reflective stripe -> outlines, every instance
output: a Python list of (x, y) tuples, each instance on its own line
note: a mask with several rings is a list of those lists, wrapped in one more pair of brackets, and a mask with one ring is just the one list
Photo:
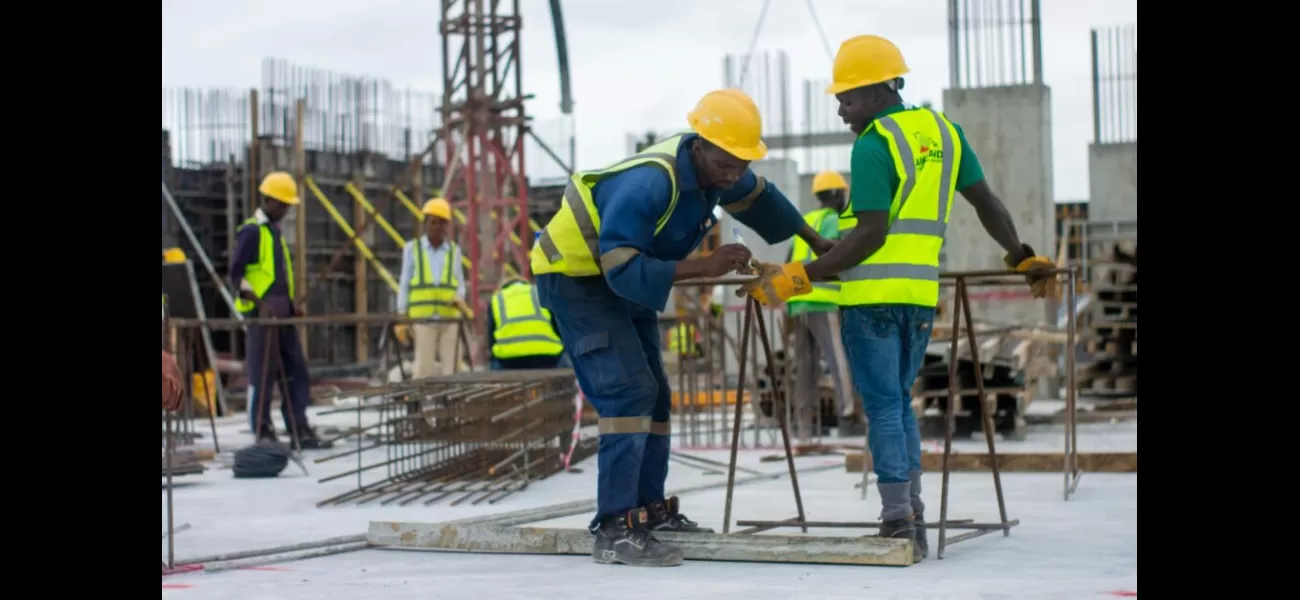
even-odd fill
[(890, 279), (938, 280), (939, 268), (921, 265), (905, 264), (860, 264), (841, 273), (840, 276), (843, 281), (856, 281)]
[(667, 436), (671, 435), (671, 421), (652, 421), (649, 432), (652, 435)]
[(598, 421), (598, 430), (600, 435), (624, 434), (649, 433), (652, 428), (652, 418), (648, 416), (643, 417), (620, 417), (600, 418)]
[(435, 316), (450, 317), (459, 317), (460, 313), (455, 302), (458, 285), (453, 268), (455, 255), (458, 251), (458, 246), (449, 240), (441, 276), (438, 280), (433, 281), (429, 257), (424, 247), (423, 238), (413, 240), (416, 263), (416, 274), (409, 287), (407, 316), (414, 318), (422, 318)]

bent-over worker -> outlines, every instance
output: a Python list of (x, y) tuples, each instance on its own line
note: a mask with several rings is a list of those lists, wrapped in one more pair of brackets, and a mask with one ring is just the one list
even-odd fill
[[(796, 371), (795, 392), (796, 404), (794, 428), (797, 439), (807, 439), (812, 431), (814, 415), (820, 413), (820, 384), (823, 359), (831, 375), (835, 390), (836, 410), (839, 416), (838, 434), (842, 437), (862, 434), (863, 428), (856, 409), (848, 367), (840, 337), (839, 310), (840, 283), (836, 281), (815, 281), (810, 293), (790, 299), (787, 303), (788, 314), (797, 322), (795, 350)], [(829, 170), (816, 174), (811, 189), (821, 207), (804, 214), (804, 221), (824, 238), (833, 239), (838, 238), (838, 216), (845, 206), (847, 185), (841, 173)], [(800, 238), (792, 242), (789, 261), (807, 263), (818, 255)]]
[(495, 370), (551, 369), (562, 366), (564, 349), (556, 330), (551, 312), (540, 305), (534, 286), (524, 279), (511, 276), (491, 298), (489, 309), (492, 321), (487, 340), (492, 356), (491, 367)]
[(752, 255), (742, 244), (723, 245), (707, 257), (686, 260), (718, 220), (711, 212), (718, 205), (772, 244), (798, 234), (821, 251), (833, 245), (808, 228), (782, 192), (749, 169), (749, 162), (765, 157), (760, 115), (752, 99), (736, 89), (707, 93), (687, 116), (692, 131), (670, 137), (602, 170), (574, 173), (565, 190), (561, 208), (540, 235), (529, 256), (541, 304), (552, 311), (571, 358), (581, 390), (599, 413), (598, 508), (589, 526), (595, 537), (592, 555), (596, 562), (661, 567), (682, 563), (681, 549), (658, 541), (652, 532), (711, 532), (682, 515), (676, 498), (664, 498), (669, 452), (671, 392), (662, 361), (658, 313), (663, 312), (675, 280), (720, 276), (747, 265)]
[[(296, 181), (287, 172), (278, 171), (265, 175), (258, 189), (262, 197), (262, 205), (238, 230), (231, 259), (230, 276), (234, 289), (240, 290), (234, 306), (241, 314), (263, 318), (287, 318), (303, 314), (296, 305), (292, 262), (289, 249), (279, 225), (291, 206), (299, 204)], [(249, 325), (246, 340), (246, 367), (250, 424), (258, 441), (276, 442), (277, 438), (271, 419), (269, 400), (280, 383), (281, 368), (287, 379), (288, 398), (282, 400), (281, 411), (287, 428), (304, 449), (329, 448), (329, 444), (320, 439), (308, 422), (307, 409), (310, 404), (310, 376), (296, 326), (289, 325), (271, 326)], [(268, 336), (274, 336), (275, 355), (269, 355)]]
[[(459, 356), (457, 350), (462, 312), (458, 306), (464, 305), (465, 287), (461, 248), (448, 236), (452, 210), (446, 199), (438, 197), (428, 200), (420, 210), (424, 216), (425, 235), (407, 242), (404, 249), (396, 303), (398, 312), (406, 314), (409, 318), (424, 320), (409, 327), (414, 343), (413, 379), (454, 374)], [(404, 341), (408, 338), (408, 327), (403, 323), (394, 327), (397, 338)]]
[[(1029, 272), (1054, 266), (1020, 241), (1009, 213), (985, 179), (978, 160), (960, 128), (939, 111), (904, 105), (899, 92), (909, 70), (896, 46), (884, 38), (864, 34), (843, 42), (834, 60), (833, 81), (827, 90), (839, 100), (839, 114), (857, 136), (851, 155), (850, 207), (839, 216), (840, 240), (833, 249), (807, 264), (763, 265), (761, 283), (748, 285), (756, 297), (767, 304), (808, 292), (807, 279), (824, 280), (837, 275), (841, 281), (842, 335), (856, 386), (862, 399), (869, 426), (868, 440), (882, 505), (880, 537), (914, 539), (915, 560), (928, 554), (921, 494), (921, 449), (919, 433), (909, 395), (926, 350), (939, 297), (939, 258), (955, 193), (959, 191), (972, 205), (986, 231), (1007, 253), (1003, 260), (1013, 270)], [(1045, 297), (1055, 283), (1055, 276), (1029, 276), (1035, 297)]]

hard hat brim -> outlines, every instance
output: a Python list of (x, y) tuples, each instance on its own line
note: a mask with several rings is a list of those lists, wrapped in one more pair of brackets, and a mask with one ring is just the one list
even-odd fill
[(826, 94), (833, 95), (859, 88), (881, 83), (902, 77), (911, 71), (906, 69), (899, 73), (882, 79), (864, 79), (847, 82), (832, 82), (826, 89)]
[(292, 206), (300, 204), (301, 200), (297, 195), (295, 195), (286, 199), (273, 196), (270, 197), (284, 204)]

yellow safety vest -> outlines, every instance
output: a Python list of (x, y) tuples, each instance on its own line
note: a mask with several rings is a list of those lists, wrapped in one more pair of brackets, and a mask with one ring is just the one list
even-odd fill
[[(789, 304), (808, 302), (837, 303), (840, 294), (841, 284), (837, 281), (819, 281), (813, 283), (813, 289), (810, 293), (789, 299)], [(806, 264), (817, 257), (810, 247), (803, 239), (796, 236), (793, 241), (792, 254), (792, 262), (801, 262)], [(822, 208), (810, 212), (804, 216), (804, 220), (814, 231), (818, 231), (825, 218), (836, 215), (833, 210)]]
[[(940, 113), (925, 108), (914, 108), (877, 119), (861, 135), (875, 130), (887, 140), (901, 182), (890, 207), (889, 226), (884, 245), (860, 264), (838, 274), (841, 281), (841, 305), (906, 304), (936, 308), (939, 298), (939, 258), (955, 192), (957, 175), (962, 157), (958, 134), (952, 123)], [(847, 206), (838, 221), (841, 236), (857, 225), (857, 219)]]
[[(575, 173), (566, 186), (560, 209), (542, 231), (530, 252), (530, 264), (533, 274), (558, 273), (574, 277), (600, 275), (604, 270), (602, 263), (606, 257), (600, 256), (599, 247), (600, 220), (592, 192), (597, 182), (606, 177), (641, 165), (653, 165), (664, 170), (670, 178), (671, 194), (667, 209), (657, 221), (654, 232), (658, 234), (666, 224), (678, 203), (678, 189), (675, 167), (678, 147), (684, 134), (678, 134), (655, 144), (635, 155), (602, 170)], [(623, 262), (616, 259), (615, 265)]]
[(551, 313), (542, 307), (538, 301), (535, 288), (529, 283), (515, 283), (504, 288), (492, 296), (490, 308), (494, 329), (494, 341), (491, 351), (493, 356), (499, 359), (507, 359), (528, 356), (558, 356), (564, 351), (561, 342), (551, 324)]
[(696, 328), (692, 325), (688, 323), (679, 323), (669, 335), (669, 349), (677, 352), (680, 354), (689, 356), (694, 354), (696, 350)]
[[(249, 226), (258, 226), (260, 231), (258, 257), (258, 261), (246, 266), (243, 277), (251, 286), (256, 297), (261, 299), (275, 281), (275, 274), (272, 235), (269, 224), (261, 224), (254, 218), (250, 218), (241, 224), (241, 228)], [(288, 246), (282, 234), (280, 238), (288, 281), (287, 284), (290, 301), (294, 298), (295, 291), (292, 261)], [(242, 313), (251, 313), (255, 308), (256, 304), (241, 297), (236, 297), (235, 302), (236, 310)]]
[(423, 237), (407, 242), (415, 245), (416, 276), (409, 286), (407, 316), (413, 319), (426, 318), (436, 316), (446, 318), (459, 318), (461, 314), (456, 305), (458, 282), (453, 267), (453, 258), (457, 252), (458, 246), (449, 240), (441, 277), (438, 281), (434, 281), (431, 262), (424, 247)]

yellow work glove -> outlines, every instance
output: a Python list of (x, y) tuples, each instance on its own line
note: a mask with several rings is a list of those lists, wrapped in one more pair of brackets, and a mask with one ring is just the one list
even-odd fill
[(1004, 257), (1004, 263), (1009, 268), (1019, 272), (1027, 273), (1027, 280), (1031, 289), (1031, 293), (1034, 298), (1040, 298), (1055, 297), (1058, 292), (1058, 277), (1054, 274), (1034, 275), (1034, 271), (1052, 270), (1058, 267), (1049, 259), (1035, 254), (1031, 247), (1026, 244), (1022, 244), (1022, 249), (1027, 257), (1018, 263), (1014, 262), (1009, 254)]
[(800, 262), (794, 262), (781, 265), (766, 263), (758, 263), (758, 278), (744, 285), (737, 292), (738, 296), (750, 295), (764, 305), (770, 307), (779, 305), (792, 297), (807, 294), (812, 291), (812, 284), (807, 275), (804, 264)]
[(409, 344), (410, 340), (409, 333), (409, 324), (401, 323), (399, 324), (395, 324), (393, 330), (395, 338), (402, 344), (405, 345)]

